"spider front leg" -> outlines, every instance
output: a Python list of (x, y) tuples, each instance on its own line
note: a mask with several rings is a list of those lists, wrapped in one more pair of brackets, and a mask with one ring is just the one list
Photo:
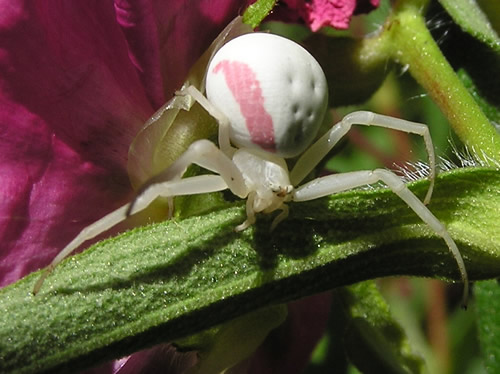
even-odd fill
[(357, 171), (327, 176), (316, 179), (300, 187), (294, 191), (292, 200), (298, 202), (311, 200), (332, 194), (348, 190), (365, 185), (372, 184), (381, 181), (384, 183), (396, 194), (438, 235), (444, 239), (458, 266), (464, 286), (463, 293), (463, 305), (466, 306), (468, 295), (468, 277), (463, 258), (456, 244), (445, 227), (419, 199), (416, 195), (411, 192), (401, 178), (388, 170), (380, 169), (376, 169), (372, 171)]
[(419, 135), (423, 137), (429, 158), (429, 176), (430, 184), (424, 200), (424, 204), (428, 204), (431, 198), (436, 174), (435, 158), (435, 154), (433, 145), (428, 128), (425, 124), (418, 123), (365, 111), (357, 111), (347, 115), (308, 149), (299, 159), (292, 170), (290, 176), (291, 181), (293, 185), (298, 185), (316, 166), (351, 128), (355, 124), (362, 125), (382, 127)]
[[(199, 140), (191, 145), (185, 153), (163, 172), (155, 177), (141, 189), (134, 200), (112, 212), (85, 228), (56, 256), (37, 281), (33, 290), (34, 295), (38, 293), (44, 281), (56, 266), (82, 244), (124, 221), (129, 216), (145, 209), (158, 197), (172, 197), (184, 195), (202, 194), (219, 191), (229, 188), (236, 195), (243, 198), (248, 194), (247, 189), (240, 171), (230, 159), (209, 140)], [(196, 164), (220, 175), (204, 175), (181, 179), (180, 178), (191, 164)]]
[[(233, 194), (241, 198), (245, 198), (248, 193), (243, 177), (240, 171), (231, 159), (213, 143), (207, 140), (203, 139), (191, 144), (188, 148), (175, 162), (162, 172), (149, 180), (138, 192), (135, 199), (131, 202), (128, 210), (127, 215), (133, 214), (142, 209), (138, 207), (149, 205), (156, 197), (162, 196), (165, 197), (179, 195), (167, 195), (162, 192), (165, 185), (174, 180), (179, 180), (191, 164), (195, 164), (201, 167), (219, 174)], [(184, 193), (184, 195), (189, 194), (194, 194), (196, 193)], [(197, 194), (204, 192), (197, 192)]]
[(203, 107), (211, 116), (215, 118), (218, 123), (219, 128), (218, 137), (219, 146), (223, 153), (225, 153), (229, 158), (233, 155), (236, 150), (230, 143), (230, 122), (226, 116), (226, 115), (213, 105), (210, 102), (196, 87), (191, 85), (185, 88), (180, 91), (176, 92), (176, 95), (189, 95)]

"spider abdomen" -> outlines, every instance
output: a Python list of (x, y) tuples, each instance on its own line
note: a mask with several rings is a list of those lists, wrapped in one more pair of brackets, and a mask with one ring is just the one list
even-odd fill
[(319, 63), (302, 47), (293, 41), (276, 35), (261, 33), (253, 33), (243, 35), (230, 41), (217, 52), (208, 67), (206, 85), (208, 99), (215, 106), (229, 119), (231, 126), (231, 141), (239, 147), (259, 149), (286, 158), (295, 156), (303, 152), (315, 137), (322, 122), (327, 105), (327, 82)]

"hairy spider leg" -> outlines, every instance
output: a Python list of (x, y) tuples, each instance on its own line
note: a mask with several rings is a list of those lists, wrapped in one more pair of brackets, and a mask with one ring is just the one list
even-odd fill
[(352, 125), (360, 125), (373, 126), (398, 130), (403, 132), (416, 134), (423, 137), (429, 158), (429, 178), (430, 184), (424, 200), (424, 204), (428, 204), (432, 195), (436, 175), (435, 156), (434, 148), (428, 127), (424, 124), (418, 123), (365, 111), (357, 111), (347, 115), (328, 132), (307, 149), (297, 161), (290, 174), (291, 183), (296, 186), (306, 177), (337, 143), (351, 129)]
[(444, 239), (458, 266), (464, 285), (462, 303), (466, 308), (469, 291), (468, 277), (463, 258), (454, 241), (444, 226), (423, 203), (419, 200), (417, 196), (411, 192), (401, 178), (388, 170), (380, 169), (376, 169), (372, 171), (357, 171), (326, 176), (318, 178), (296, 189), (293, 193), (292, 200), (299, 202), (311, 200), (348, 190), (365, 185), (372, 184), (381, 181), (384, 183), (408, 205), (421, 219), (425, 223), (438, 235)]

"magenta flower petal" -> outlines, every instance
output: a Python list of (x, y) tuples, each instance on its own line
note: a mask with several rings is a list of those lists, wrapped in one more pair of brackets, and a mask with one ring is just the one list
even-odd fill
[(159, 107), (166, 101), (162, 78), (160, 52), (160, 46), (157, 23), (153, 2), (149, 0), (129, 1), (131, 0), (115, 0), (114, 4), (117, 22), (121, 27), (124, 33), (129, 49), (129, 56), (138, 73), (142, 83), (146, 89), (146, 93), (149, 100), (155, 109)]
[(222, 1), (204, 0), (173, 0), (168, 2), (157, 0), (159, 19), (159, 32), (162, 37), (160, 41), (161, 45), (162, 73), (165, 92), (171, 95), (183, 82), (190, 68), (196, 61), (224, 27), (235, 17), (245, 9), (247, 4), (254, 0), (244, 0), (234, 1), (226, 0)]
[(348, 28), (350, 19), (355, 10), (356, 4), (355, 0), (346, 1), (340, 0), (335, 1), (325, 0), (317, 0), (306, 4), (302, 11), (302, 16), (306, 22), (310, 27), (312, 31), (316, 31), (325, 26), (331, 26), (335, 28), (342, 29)]
[(223, 28), (253, 0), (231, 1), (227, 0), (215, 2), (211, 0), (172, 0), (168, 1), (156, 0), (115, 0), (115, 6), (118, 21), (124, 31), (130, 51), (132, 60), (137, 69), (151, 101), (156, 108), (163, 104), (181, 86), (191, 67)]
[(5, 285), (34, 270), (46, 265), (63, 246), (85, 226), (126, 201), (131, 193), (125, 168), (129, 143), (153, 109), (147, 100), (143, 87), (129, 58), (122, 32), (114, 20), (114, 10), (110, 2), (29, 2), (1, 0), (0, 39), (2, 43), (0, 54), (0, 163), (2, 183), (0, 190), (0, 284)]
[[(125, 202), (131, 194), (126, 168), (128, 147), (143, 123), (163, 101), (166, 94), (171, 95), (183, 82), (191, 65), (203, 52), (213, 38), (235, 15), (245, 1), (221, 1), (215, 7), (212, 2), (158, 1), (124, 1), (78, 2), (69, 0), (56, 2), (25, 2), (18, 0), (1, 0), (0, 35), (3, 44), (0, 53), (0, 133), (0, 167), (2, 171), (0, 210), (0, 285), (8, 284), (29, 272), (46, 265), (61, 248), (84, 227)], [(207, 32), (199, 33), (200, 26)]]
[(301, 19), (313, 32), (318, 31), (321, 27), (330, 26), (339, 29), (347, 29), (353, 14), (369, 12), (379, 6), (380, 0), (313, 0), (309, 1), (303, 0), (284, 0), (286, 6), (282, 8), (278, 8), (275, 15), (273, 15), (273, 19), (280, 19), (287, 22), (297, 22)]

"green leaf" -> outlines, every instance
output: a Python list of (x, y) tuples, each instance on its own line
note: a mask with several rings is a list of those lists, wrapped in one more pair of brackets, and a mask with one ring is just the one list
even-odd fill
[[(243, 203), (236, 203), (203, 216), (193, 217), (177, 222), (170, 221), (136, 229), (102, 242), (62, 263), (48, 278), (37, 297), (30, 293), (40, 273), (32, 274), (0, 291), (0, 372), (30, 373), (43, 371), (58, 372), (74, 371), (160, 343), (177, 340), (266, 306), (281, 303), (344, 285), (386, 275), (408, 274), (460, 279), (456, 264), (442, 240), (431, 232), (410, 209), (389, 190), (369, 190), (344, 193), (306, 203), (292, 204), (290, 217), (271, 234), (269, 230), (272, 215), (260, 215), (256, 225), (243, 232), (235, 233), (233, 228), (245, 219)], [(429, 207), (446, 226), (462, 251), (471, 280), (486, 279), (500, 275), (500, 256), (498, 224), (500, 220), (500, 176), (497, 169), (471, 168), (444, 173), (438, 178), (433, 199)], [(422, 199), (429, 182), (419, 181), (410, 186)]]
[(342, 300), (342, 306), (350, 321), (345, 333), (345, 349), (350, 359), (362, 373), (421, 373), (424, 364), (421, 358), (415, 355), (401, 326), (395, 321), (390, 312), (389, 307), (373, 282), (364, 282), (337, 292)]
[(477, 0), (438, 0), (454, 20), (463, 30), (487, 45), (492, 49), (498, 53), (500, 53), (500, 38), (492, 26), (487, 16), (483, 12), (476, 1)]
[(274, 7), (276, 3), (276, 0), (259, 0), (254, 3), (248, 7), (243, 16), (243, 22), (248, 25), (250, 25), (253, 29), (260, 25), (260, 23), (264, 20)]
[(476, 311), (478, 319), (479, 331), (479, 338), (485, 367), (487, 372), (492, 374), (500, 372), (500, 286), (497, 280), (491, 280), (493, 281), (479, 282), (475, 285), (475, 289), (477, 301), (477, 306)]

